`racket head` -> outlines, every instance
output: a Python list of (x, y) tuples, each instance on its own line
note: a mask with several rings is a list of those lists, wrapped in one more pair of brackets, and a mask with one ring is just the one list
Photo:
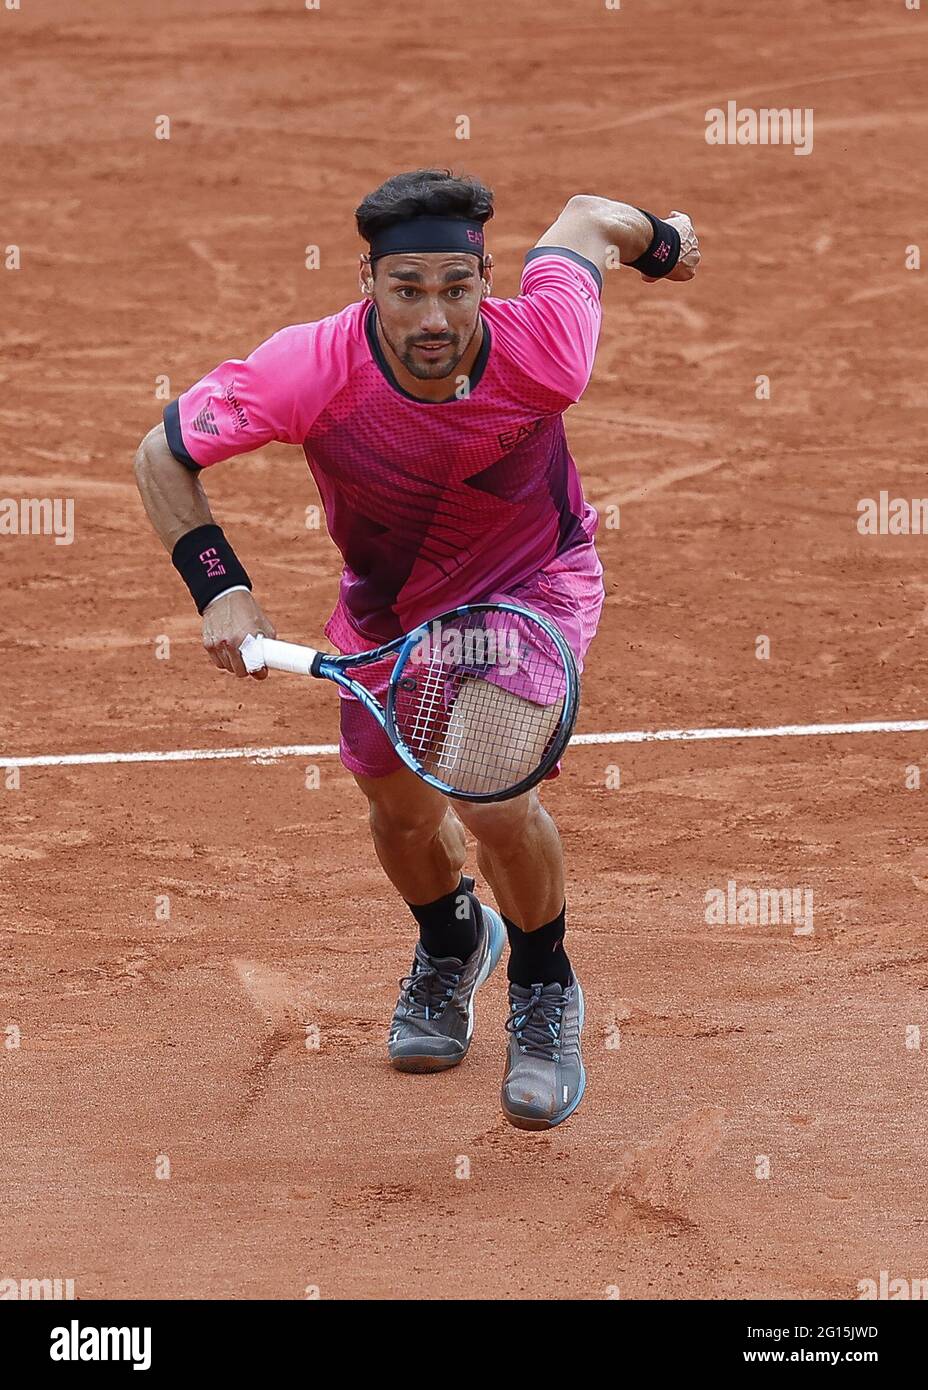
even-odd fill
[(497, 802), (519, 796), (543, 780), (569, 744), (579, 706), (579, 676), (574, 655), (556, 624), (548, 617), (518, 605), (486, 603), (458, 606), (409, 633), (398, 651), (387, 692), (384, 728), (400, 757), (418, 776), (447, 796), (473, 802)]

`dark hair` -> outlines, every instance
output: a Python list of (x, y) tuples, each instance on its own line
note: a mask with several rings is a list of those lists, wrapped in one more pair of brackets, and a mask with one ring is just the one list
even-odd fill
[(448, 169), (421, 169), (394, 175), (365, 197), (355, 211), (358, 230), (362, 238), (369, 242), (375, 233), (417, 215), (458, 217), (483, 224), (493, 216), (493, 192), (477, 179), (466, 175), (456, 176)]

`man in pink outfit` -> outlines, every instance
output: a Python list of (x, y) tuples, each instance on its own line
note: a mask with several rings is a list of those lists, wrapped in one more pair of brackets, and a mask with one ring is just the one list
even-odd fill
[[(481, 182), (439, 169), (395, 175), (365, 198), (355, 215), (368, 251), (360, 259), (360, 300), (326, 319), (284, 328), (244, 359), (227, 360), (173, 402), (137, 451), (136, 474), (147, 513), (203, 615), (204, 644), (215, 666), (244, 678), (239, 646), (248, 633), (275, 634), (232, 547), (212, 518), (200, 478), (203, 469), (274, 440), (301, 446), (321, 496), (330, 534), (344, 558), (338, 601), (324, 631), (341, 653), (372, 649), (459, 603), (509, 601), (536, 610), (557, 623), (582, 667), (603, 603), (602, 569), (593, 545), (598, 515), (586, 502), (565, 435), (563, 414), (582, 394), (590, 377), (600, 328), (603, 272), (610, 254), (650, 279), (691, 280), (700, 258), (692, 223), (682, 212), (660, 219), (626, 204), (588, 195), (574, 196), (527, 256), (517, 298), (494, 299), (483, 229), (493, 214), (493, 195)], [(369, 802), (371, 831), (378, 860), (420, 927), (411, 972), (404, 978), (388, 1041), (390, 1060), (401, 1071), (437, 1071), (460, 1063), (471, 1044), (475, 991), (497, 963), (508, 935), (510, 1008), (502, 1103), (507, 1118), (520, 1128), (549, 1129), (574, 1111), (586, 1085), (580, 1046), (584, 997), (564, 947), (565, 881), (561, 839), (536, 790), (498, 804), (452, 803), (403, 767), (385, 735), (356, 699), (341, 690), (341, 758)], [(477, 863), (495, 894), (498, 912), (480, 903), (465, 876), (465, 826), (478, 839)], [(363, 679), (381, 696), (390, 672), (368, 668)]]

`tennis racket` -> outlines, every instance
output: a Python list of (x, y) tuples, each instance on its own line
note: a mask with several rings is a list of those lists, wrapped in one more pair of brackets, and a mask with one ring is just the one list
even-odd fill
[[(260, 636), (247, 636), (239, 649), (247, 670), (273, 669), (330, 680), (352, 693), (382, 727), (403, 763), (425, 782), (446, 795), (473, 802), (504, 801), (527, 791), (545, 777), (569, 743), (579, 705), (579, 677), (573, 653), (556, 625), (546, 617), (512, 604), (472, 604), (456, 608), (373, 650), (341, 657)], [(384, 705), (352, 673), (392, 659)]]

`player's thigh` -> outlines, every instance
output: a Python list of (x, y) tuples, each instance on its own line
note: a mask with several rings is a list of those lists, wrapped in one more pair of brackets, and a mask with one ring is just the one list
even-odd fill
[(448, 804), (445, 797), (406, 768), (402, 768), (381, 778), (352, 773), (355, 781), (368, 800), (372, 825), (379, 830), (390, 833), (415, 835), (434, 831), (444, 818)]
[(485, 792), (516, 784), (537, 767), (560, 720), (563, 705), (540, 705), (510, 692), (487, 680), (471, 679), (463, 682), (450, 716), (438, 759), (432, 770), (462, 791)]

